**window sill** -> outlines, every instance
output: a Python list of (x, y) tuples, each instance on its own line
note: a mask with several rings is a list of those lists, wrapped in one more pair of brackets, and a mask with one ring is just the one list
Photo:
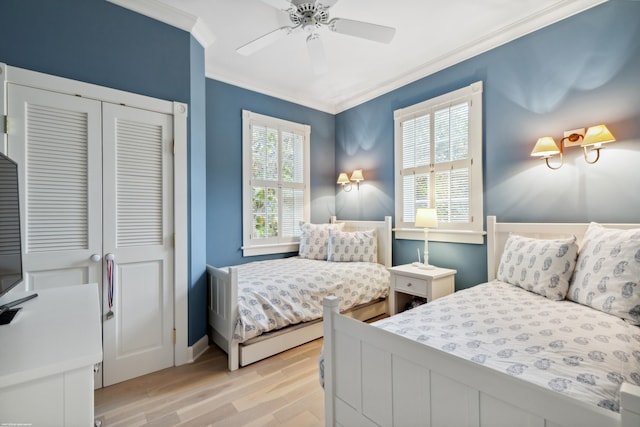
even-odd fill
[[(430, 241), (456, 243), (479, 244), (484, 244), (485, 231), (452, 230), (430, 229), (428, 235), (429, 242)], [(396, 239), (405, 240), (424, 240), (424, 233), (423, 229), (409, 228), (394, 228), (395, 236)]]
[(271, 244), (248, 246), (244, 246), (241, 248), (243, 251), (243, 256), (253, 256), (297, 252), (299, 251), (299, 243), (289, 243)]

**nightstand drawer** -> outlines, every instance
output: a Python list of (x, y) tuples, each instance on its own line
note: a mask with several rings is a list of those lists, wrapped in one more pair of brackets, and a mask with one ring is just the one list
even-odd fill
[(427, 297), (428, 279), (418, 279), (418, 278), (396, 275), (395, 280), (395, 290), (410, 293), (416, 295)]

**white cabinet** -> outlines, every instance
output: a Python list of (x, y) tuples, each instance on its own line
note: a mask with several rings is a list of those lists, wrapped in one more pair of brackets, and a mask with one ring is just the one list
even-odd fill
[[(96, 284), (80, 286), (63, 287), (39, 291), (37, 298), (27, 301), (10, 324), (0, 326), (0, 424), (53, 427), (62, 426), (91, 426), (94, 422), (94, 365), (102, 361), (102, 347), (98, 288)], [(17, 299), (21, 295), (12, 295), (7, 301)]]

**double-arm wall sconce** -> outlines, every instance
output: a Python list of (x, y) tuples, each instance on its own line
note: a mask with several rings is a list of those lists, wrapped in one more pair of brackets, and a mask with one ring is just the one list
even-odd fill
[[(614, 137), (605, 125), (601, 124), (586, 129), (578, 129), (565, 132), (565, 136), (560, 140), (560, 146), (557, 145), (553, 137), (547, 136), (539, 138), (531, 153), (531, 157), (538, 157), (545, 160), (547, 166), (551, 169), (559, 169), (563, 164), (563, 148), (573, 147), (578, 145), (582, 147), (585, 161), (590, 164), (595, 164), (599, 159), (601, 150), (604, 144), (616, 141)], [(560, 164), (553, 166), (550, 164), (549, 159), (557, 155), (560, 155)], [(592, 151), (597, 151), (594, 160), (589, 160), (589, 154)]]
[(353, 181), (354, 183), (355, 181), (358, 191), (360, 182), (364, 180), (363, 176), (362, 169), (357, 169), (353, 171), (353, 172), (350, 178), (348, 177), (347, 173), (343, 172), (340, 173), (338, 178), (337, 183), (342, 185), (342, 189), (347, 192), (352, 190)]

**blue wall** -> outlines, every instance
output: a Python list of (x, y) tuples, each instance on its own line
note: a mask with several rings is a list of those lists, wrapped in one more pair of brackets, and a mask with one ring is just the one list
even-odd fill
[(1, 0), (0, 5), (0, 61), (14, 66), (158, 98), (190, 104), (189, 129), (190, 134), (189, 149), (192, 157), (189, 175), (191, 200), (193, 204), (190, 208), (190, 244), (189, 337), (190, 346), (206, 332), (206, 289), (202, 278), (205, 270), (204, 255), (206, 249), (202, 237), (205, 233), (204, 205), (196, 202), (205, 199), (204, 130), (204, 76), (203, 49), (197, 47), (190, 34), (102, 0), (75, 0), (53, 1), (31, 0)]
[[(500, 221), (562, 221), (638, 222), (640, 218), (640, 145), (640, 2), (612, 1), (533, 33), (336, 115), (336, 170), (347, 170), (362, 166), (367, 179), (359, 192), (337, 193), (336, 208), (338, 217), (354, 219), (372, 219), (394, 214), (393, 147), (393, 111), (459, 88), (478, 80), (484, 81), (484, 215), (496, 215)], [(529, 155), (538, 136), (553, 135), (558, 142), (564, 131), (605, 122), (618, 141), (604, 149), (598, 164), (586, 165), (578, 148), (565, 152), (565, 166), (554, 172)], [(457, 269), (456, 289), (465, 288), (486, 280), (486, 245), (430, 243), (430, 262)], [(394, 265), (414, 261), (416, 249), (424, 244), (419, 241), (396, 240), (394, 246)]]
[(206, 301), (207, 294), (206, 281), (206, 171), (206, 85), (204, 55), (204, 49), (192, 36), (191, 40), (190, 83), (189, 137), (190, 143), (188, 148), (189, 192), (188, 196), (189, 216), (189, 234), (190, 238), (189, 249), (189, 345), (206, 335), (207, 306)]
[(233, 265), (266, 258), (273, 258), (283, 256), (243, 257), (241, 249), (242, 243), (242, 109), (311, 126), (311, 222), (328, 222), (330, 217), (334, 214), (335, 184), (337, 177), (334, 166), (335, 158), (335, 123), (333, 115), (325, 113), (275, 98), (240, 88), (207, 78), (206, 92), (207, 136), (207, 263), (217, 266)]

